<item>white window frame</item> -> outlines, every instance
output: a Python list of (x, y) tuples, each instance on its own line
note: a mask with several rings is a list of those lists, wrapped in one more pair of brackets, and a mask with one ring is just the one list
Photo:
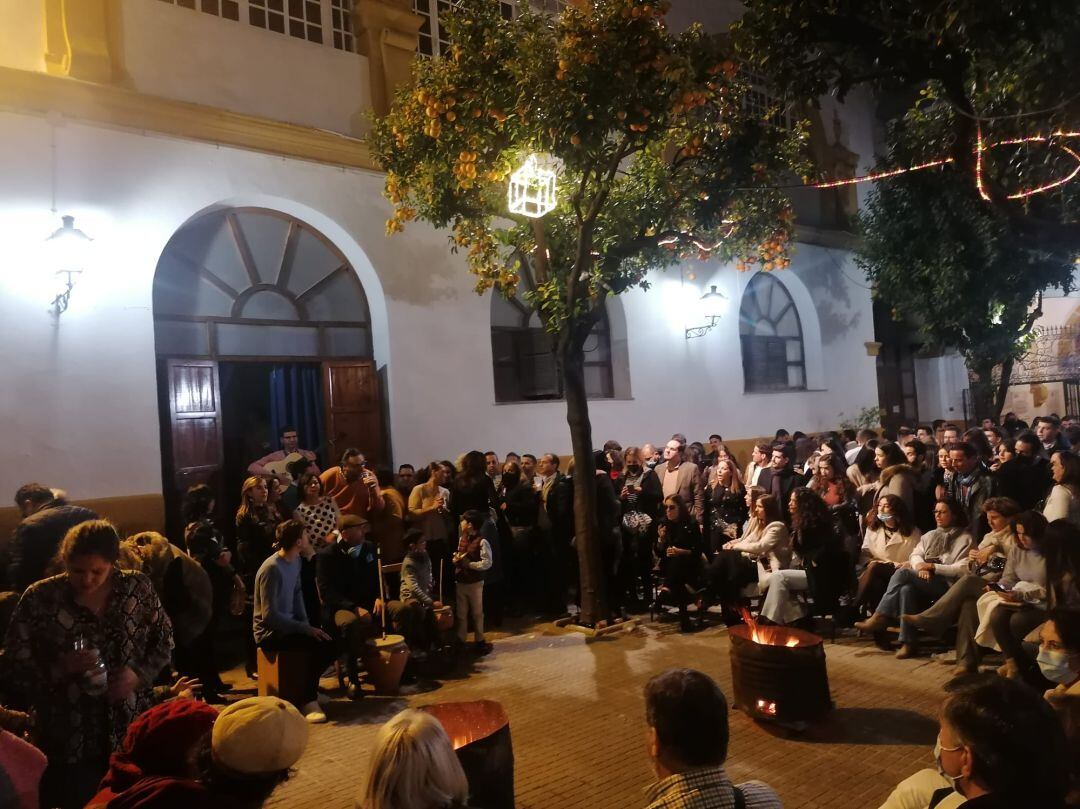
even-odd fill
[[(267, 10), (268, 0), (232, 0), (238, 6), (238, 20), (220, 14), (222, 0), (217, 0), (217, 12), (206, 10), (204, 4), (209, 0), (157, 0), (177, 7), (208, 14), (230, 22), (236, 22), (274, 34), (287, 36), (293, 39), (352, 53), (357, 51), (355, 34), (352, 29), (351, 0), (313, 0), (319, 4), (320, 13), (317, 21), (301, 20), (291, 15), (288, 0), (283, 0), (281, 15), (284, 21), (284, 31), (280, 32), (265, 25), (258, 25), (251, 22), (251, 10), (261, 10), (268, 16), (279, 12)], [(310, 26), (317, 26), (321, 37), (321, 42), (308, 38)], [(304, 36), (298, 36), (292, 33), (292, 22), (298, 22), (303, 26)], [(334, 26), (335, 11), (339, 12), (339, 17), (343, 26)]]

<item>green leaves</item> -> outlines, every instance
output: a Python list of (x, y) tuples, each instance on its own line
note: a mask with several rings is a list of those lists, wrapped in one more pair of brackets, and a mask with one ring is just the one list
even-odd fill
[[(464, 250), (479, 292), (493, 287), (509, 295), (517, 286), (519, 267), (507, 257), (512, 253), (526, 258), (537, 280), (532, 301), (549, 331), (558, 332), (592, 321), (605, 296), (643, 285), (646, 274), (688, 257), (738, 258), (746, 267), (784, 268), (793, 225), (789, 202), (783, 194), (769, 188), (804, 172), (805, 129), (782, 130), (757, 117), (743, 101), (748, 90), (726, 43), (695, 26), (676, 37), (663, 24), (666, 0), (600, 0), (570, 7), (557, 19), (525, 12), (513, 20), (504, 20), (490, 0), (462, 0), (448, 21), (452, 46), (447, 57), (418, 61), (414, 85), (398, 90), (391, 113), (375, 125), (370, 141), (373, 155), (387, 171), (386, 194), (396, 210), (386, 229), (393, 234), (414, 218), (452, 229), (453, 248)], [(557, 208), (540, 221), (508, 216), (506, 198), (508, 176), (532, 153), (545, 153), (559, 165)]]

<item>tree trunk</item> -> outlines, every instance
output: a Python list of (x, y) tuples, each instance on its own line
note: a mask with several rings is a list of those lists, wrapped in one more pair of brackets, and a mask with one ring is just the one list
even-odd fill
[(970, 366), (969, 387), (971, 398), (974, 420), (977, 424), (982, 419), (988, 417), (996, 419), (995, 403), (997, 391), (993, 384), (992, 378), (993, 370), (996, 365), (993, 361), (984, 360)]
[(999, 382), (996, 389), (993, 402), (993, 410), (989, 417), (994, 419), (995, 423), (1000, 423), (1000, 417), (1003, 411), (1011, 379), (1011, 376), (1015, 361), (1013, 357), (1008, 357), (1002, 362)]
[(592, 438), (584, 376), (583, 339), (570, 338), (559, 341), (557, 356), (564, 389), (574, 458), (573, 488), (574, 494), (575, 541), (579, 564), (581, 607), (580, 622), (591, 625), (608, 617), (605, 570), (603, 564), (602, 543), (606, 540), (599, 535), (598, 513)]

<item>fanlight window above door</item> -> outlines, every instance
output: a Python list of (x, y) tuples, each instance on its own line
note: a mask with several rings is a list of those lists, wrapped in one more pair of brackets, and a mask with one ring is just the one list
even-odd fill
[(370, 316), (364, 291), (351, 265), (339, 250), (319, 232), (295, 218), (266, 209), (246, 208), (212, 212), (185, 225), (171, 238), (159, 261), (154, 283), (155, 338), (158, 355), (220, 358), (245, 357), (319, 358), (371, 356)]

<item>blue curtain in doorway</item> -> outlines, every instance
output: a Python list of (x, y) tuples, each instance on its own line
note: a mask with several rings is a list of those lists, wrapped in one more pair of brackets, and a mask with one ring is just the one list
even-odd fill
[(269, 378), (270, 417), (273, 440), (272, 446), (278, 447), (281, 426), (292, 425), (297, 429), (301, 448), (314, 451), (319, 457), (321, 467), (325, 468), (325, 459), (323, 455), (323, 413), (321, 368), (310, 365), (273, 365)]

